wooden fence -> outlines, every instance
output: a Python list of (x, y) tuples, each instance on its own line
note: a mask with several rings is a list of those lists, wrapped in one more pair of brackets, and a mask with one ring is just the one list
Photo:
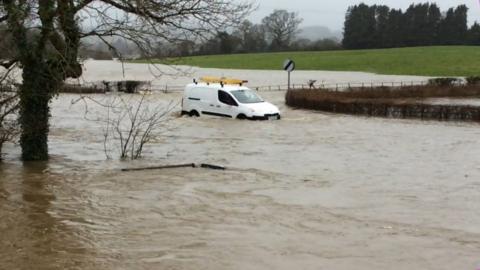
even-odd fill
[[(428, 81), (399, 81), (395, 82), (357, 82), (335, 83), (319, 83), (311, 85), (307, 83), (301, 84), (292, 84), (289, 88), (293, 90), (308, 89), (321, 89), (342, 90), (352, 88), (365, 88), (388, 87), (398, 87), (420, 85), (424, 85), (428, 84)], [(246, 85), (251, 89), (258, 91), (264, 92), (281, 91), (288, 91), (288, 84), (280, 84), (278, 85)], [(186, 86), (183, 85), (152, 85), (151, 90), (157, 92), (162, 92), (166, 93), (173, 92), (182, 92)]]
[[(390, 87), (398, 87), (416, 85), (425, 85), (429, 83), (426, 81), (403, 81), (399, 82), (356, 82), (334, 83), (318, 83), (311, 85), (309, 83), (299, 84), (291, 84), (290, 89), (294, 90), (301, 89), (327, 89), (340, 91), (351, 88), (371, 88), (387, 86)], [(84, 94), (114, 92), (124, 92), (121, 90), (119, 91), (119, 86), (123, 85), (127, 81), (101, 81), (99, 82), (93, 82), (77, 84), (65, 84), (60, 91), (63, 93), (80, 93)], [(177, 92), (183, 92), (185, 85), (167, 85), (155, 84), (150, 81), (142, 81), (142, 86), (138, 89), (147, 91), (168, 93)], [(288, 84), (279, 84), (277, 85), (246, 85), (251, 89), (262, 92), (284, 91), (288, 90)], [(15, 88), (5, 86), (4, 90), (7, 89), (11, 90)]]

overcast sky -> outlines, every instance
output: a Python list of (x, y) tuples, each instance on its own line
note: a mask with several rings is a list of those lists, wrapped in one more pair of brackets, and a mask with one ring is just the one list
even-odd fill
[[(418, 1), (410, 0), (385, 0), (381, 1), (369, 0), (360, 1), (350, 0), (256, 0), (259, 6), (258, 10), (253, 13), (250, 17), (251, 20), (257, 23), (264, 17), (271, 13), (275, 9), (284, 9), (297, 12), (304, 20), (302, 26), (326, 26), (333, 30), (342, 30), (346, 11), (349, 6), (363, 2), (367, 4), (382, 4), (387, 5), (392, 8), (400, 8), (405, 9), (412, 3), (425, 3), (429, 0)], [(470, 9), (469, 16), (470, 24), (477, 20), (480, 22), (480, 7), (479, 0), (439, 0), (435, 2), (444, 10), (462, 4), (466, 4)]]

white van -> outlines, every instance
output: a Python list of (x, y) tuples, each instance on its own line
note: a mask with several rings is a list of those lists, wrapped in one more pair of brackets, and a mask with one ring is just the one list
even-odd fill
[(182, 102), (182, 114), (185, 115), (195, 116), (208, 115), (231, 118), (258, 120), (276, 120), (281, 118), (279, 109), (274, 105), (265, 101), (255, 92), (241, 84), (227, 84), (221, 83), (195, 82), (186, 86)]

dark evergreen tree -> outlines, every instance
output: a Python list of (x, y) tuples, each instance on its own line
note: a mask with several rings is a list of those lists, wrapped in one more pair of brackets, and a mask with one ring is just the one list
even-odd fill
[(390, 9), (386, 6), (368, 6), (364, 4), (352, 6), (347, 10), (344, 27), (344, 38), (342, 44), (347, 49), (382, 48), (412, 46), (445, 45), (459, 45), (469, 43), (471, 39), (474, 39), (476, 28), (469, 30), (467, 23), (468, 8), (464, 5), (449, 9), (443, 17), (441, 11), (436, 4), (424, 3), (426, 4), (412, 4), (404, 13), (400, 10)]
[(434, 3), (430, 5), (428, 11), (427, 25), (426, 38), (426, 45), (435, 45), (439, 42), (438, 38), (442, 16), (440, 8)]
[(459, 5), (456, 9), (452, 8), (449, 9), (440, 24), (439, 39), (439, 44), (444, 45), (459, 45), (467, 43), (468, 27), (467, 23), (468, 9), (465, 5)]
[(468, 33), (468, 37), (467, 42), (469, 45), (476, 45), (476, 46), (480, 45), (480, 23), (479, 25), (476, 21), (473, 26), (469, 29)]
[(387, 6), (376, 6), (376, 21), (375, 40), (376, 46), (374, 47), (383, 48), (388, 47), (389, 37), (389, 16), (390, 8)]
[(356, 47), (356, 42), (354, 38), (355, 36), (354, 28), (355, 24), (355, 20), (354, 16), (358, 7), (356, 6), (350, 6), (347, 11), (345, 16), (344, 27), (344, 31), (343, 35), (342, 46), (347, 49), (351, 49)]
[(416, 46), (429, 45), (431, 38), (432, 34), (433, 34), (429, 28), (429, 4), (419, 4), (417, 5), (411, 5), (407, 10), (405, 14), (406, 20), (407, 33), (405, 42), (407, 46)]
[(375, 13), (376, 7), (370, 7), (362, 3), (362, 4), (349, 8), (346, 17), (344, 29), (344, 33), (343, 46), (348, 49), (357, 49), (370, 48), (375, 47), (375, 40), (376, 18), (375, 19), (376, 11)]
[(466, 42), (468, 35), (468, 7), (465, 5), (459, 5), (455, 10), (455, 19), (454, 24), (455, 28), (456, 36), (455, 44), (466, 44)]
[(442, 20), (440, 24), (438, 44), (448, 45), (455, 44), (455, 29), (454, 25), (455, 19), (455, 12), (453, 8), (450, 8), (442, 19)]
[(405, 46), (405, 42), (404, 44), (406, 30), (405, 23), (405, 17), (403, 13), (400, 9), (397, 10), (395, 9), (390, 10), (387, 26), (387, 37), (385, 43), (385, 48), (397, 47), (401, 47)]

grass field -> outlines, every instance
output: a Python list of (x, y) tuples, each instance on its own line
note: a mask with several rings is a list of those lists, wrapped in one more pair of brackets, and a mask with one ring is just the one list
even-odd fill
[(330, 51), (320, 52), (293, 52), (223, 55), (187, 57), (172, 60), (172, 64), (178, 64), (196, 66), (207, 68), (243, 69), (277, 70), (281, 69), (283, 61), (287, 58), (295, 60), (298, 70), (356, 71), (360, 71), (392, 75), (452, 76), (469, 76), (480, 75), (480, 46), (438, 46), (436, 47), (422, 47), (391, 49)]

